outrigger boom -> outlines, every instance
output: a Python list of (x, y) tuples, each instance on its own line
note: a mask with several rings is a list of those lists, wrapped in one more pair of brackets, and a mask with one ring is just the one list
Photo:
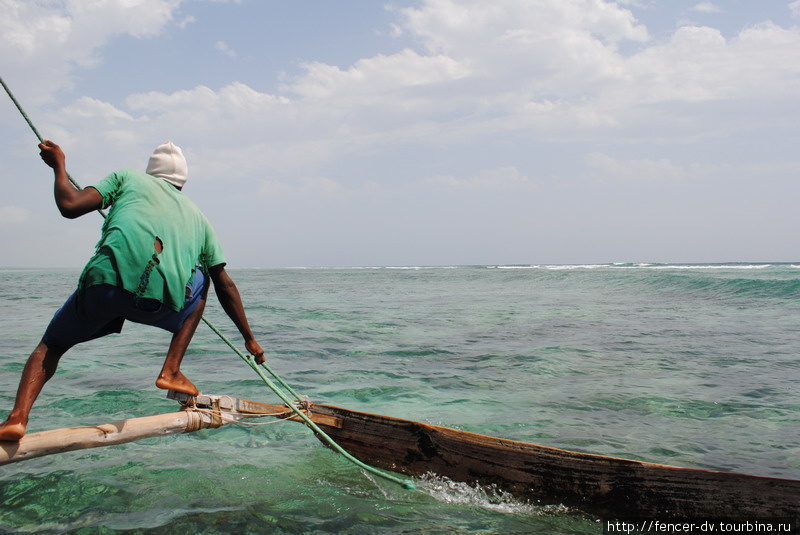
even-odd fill
[[(300, 409), (339, 445), (359, 460), (385, 469), (409, 475), (433, 474), (472, 484), (492, 485), (535, 503), (562, 503), (583, 511), (608, 517), (705, 518), (723, 520), (760, 519), (800, 519), (800, 480), (785, 479), (671, 466), (575, 452), (456, 430), (444, 427), (330, 406), (302, 402)], [(190, 432), (262, 416), (301, 421), (294, 411), (285, 405), (272, 405), (224, 396), (193, 396), (172, 392), (167, 396), (182, 402), (184, 411), (124, 420), (105, 425), (59, 429), (28, 434), (18, 443), (0, 442), (0, 465), (56, 453), (123, 443), (150, 437)]]
[[(171, 413), (122, 420), (95, 426), (85, 426), (57, 429), (26, 434), (19, 442), (0, 442), (0, 465), (17, 462), (58, 453), (122, 444), (147, 438), (194, 432), (203, 429), (220, 427), (227, 424), (258, 417), (272, 417), (291, 420), (300, 419), (284, 405), (273, 405), (224, 396), (199, 395), (195, 397), (169, 390), (167, 397), (182, 402), (183, 410)], [(320, 415), (311, 417), (316, 423), (331, 426), (339, 425), (337, 419)]]

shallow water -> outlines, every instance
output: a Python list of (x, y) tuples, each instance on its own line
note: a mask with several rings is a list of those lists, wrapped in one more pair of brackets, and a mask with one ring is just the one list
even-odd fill
[[(800, 266), (788, 264), (732, 265), (492, 266), (440, 268), (387, 268), (232, 270), (256, 332), (276, 372), (313, 401), (579, 451), (678, 465), (800, 479)], [(318, 534), (405, 533), (601, 533), (597, 519), (552, 504), (532, 506), (493, 489), (479, 489), (431, 477), (418, 482), (419, 493), (370, 478), (318, 442), (302, 425), (279, 423), (261, 426), (237, 426), (53, 456), (0, 467), (0, 533), (313, 533)], [(29, 431), (92, 424), (171, 411), (177, 406), (152, 385), (169, 341), (168, 333), (128, 323), (122, 334), (81, 345), (67, 354), (34, 408)], [(37, 342), (50, 317), (74, 287), (78, 271), (0, 270), (0, 417), (10, 408), (24, 359)], [(202, 391), (275, 403), (277, 399), (240, 359), (201, 323), (183, 369)], [(237, 341), (236, 332), (212, 297), (205, 316)]]

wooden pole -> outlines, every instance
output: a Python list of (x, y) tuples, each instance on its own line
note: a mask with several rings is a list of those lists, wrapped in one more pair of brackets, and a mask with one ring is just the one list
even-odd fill
[[(177, 412), (130, 419), (94, 426), (64, 428), (26, 434), (19, 442), (0, 442), (0, 466), (11, 463), (58, 453), (120, 444), (153, 437), (192, 432), (205, 428), (214, 428), (248, 418), (259, 417), (271, 417), (296, 421), (301, 421), (287, 406), (267, 404), (228, 396), (202, 395), (195, 396), (169, 391), (167, 397), (183, 403), (185, 410)], [(313, 422), (335, 428), (342, 427), (341, 419), (333, 416), (308, 414)]]
[(120, 444), (151, 437), (191, 432), (206, 428), (216, 427), (239, 420), (245, 416), (238, 414), (189, 411), (181, 411), (164, 414), (130, 419), (94, 426), (64, 428), (27, 434), (18, 442), (0, 442), (0, 465), (58, 453)]

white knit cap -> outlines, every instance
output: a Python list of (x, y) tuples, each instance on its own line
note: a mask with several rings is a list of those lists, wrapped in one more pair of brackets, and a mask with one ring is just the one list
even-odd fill
[(188, 178), (188, 167), (184, 156), (181, 149), (170, 141), (167, 142), (157, 147), (152, 155), (151, 155), (147, 166), (146, 173), (163, 179), (181, 189)]

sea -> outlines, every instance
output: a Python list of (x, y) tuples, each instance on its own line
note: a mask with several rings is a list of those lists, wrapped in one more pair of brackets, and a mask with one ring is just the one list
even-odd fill
[[(553, 447), (680, 466), (800, 479), (800, 263), (516, 265), (251, 269), (230, 269), (271, 368), (308, 400)], [(606, 520), (558, 503), (526, 501), (499, 488), (452, 481), (432, 473), (415, 479), (415, 491), (369, 474), (319, 442), (304, 425), (276, 420), (266, 425), (238, 425), (42, 457), (0, 467), (0, 534), (210, 534), (601, 534)], [(169, 333), (129, 322), (121, 334), (79, 345), (65, 355), (55, 377), (46, 385), (31, 414), (28, 432), (96, 424), (175, 411), (179, 406), (154, 385), (170, 339)], [(0, 269), (0, 419), (12, 407), (21, 369), (53, 314), (75, 287), (79, 270), (32, 270)], [(277, 396), (213, 331), (201, 322), (182, 369), (202, 392), (279, 404)], [(244, 344), (212, 293), (204, 316), (240, 347)]]

